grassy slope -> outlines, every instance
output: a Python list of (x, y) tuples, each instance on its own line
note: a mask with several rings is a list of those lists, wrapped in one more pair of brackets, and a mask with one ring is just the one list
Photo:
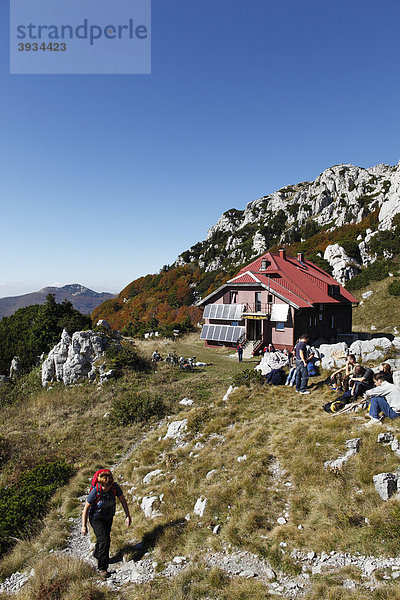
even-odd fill
[[(323, 403), (332, 397), (332, 392), (320, 385), (322, 378), (313, 379), (313, 393), (302, 398), (286, 387), (239, 388), (226, 403), (221, 400), (233, 375), (243, 368), (254, 367), (254, 363), (240, 364), (228, 356), (230, 351), (206, 349), (195, 335), (178, 343), (177, 353), (215, 363), (192, 374), (181, 374), (166, 365), (159, 366), (156, 373), (138, 379), (133, 373), (99, 391), (93, 386), (74, 387), (68, 390), (59, 385), (49, 392), (37, 391), (1, 411), (2, 437), (11, 440), (10, 458), (2, 472), (3, 483), (18, 467), (18, 449), (26, 465), (37, 460), (41, 452), (71, 458), (79, 470), (71, 484), (55, 498), (53, 508), (37, 538), (19, 544), (0, 564), (4, 575), (25, 565), (35, 565), (38, 574), (20, 598), (92, 600), (107, 597), (94, 584), (87, 571), (73, 562), (49, 557), (47, 551), (62, 545), (70, 516), (79, 513), (80, 506), (75, 497), (84, 491), (88, 477), (99, 464), (110, 464), (147, 430), (147, 439), (118, 470), (122, 483), (128, 482), (136, 498), (127, 494), (134, 520), (133, 529), (127, 533), (121, 516), (117, 517), (113, 532), (113, 551), (124, 549), (128, 559), (132, 545), (146, 535), (155, 537), (151, 555), (160, 565), (177, 555), (192, 554), (194, 565), (189, 572), (172, 581), (156, 582), (111, 595), (125, 599), (218, 598), (269, 598), (257, 581), (229, 580), (218, 571), (204, 569), (202, 558), (205, 548), (221, 549), (228, 544), (266, 556), (277, 567), (292, 573), (298, 569), (289, 556), (292, 548), (312, 549), (317, 552), (335, 550), (397, 556), (400, 527), (400, 504), (395, 499), (383, 504), (373, 488), (372, 474), (394, 470), (399, 462), (390, 450), (376, 443), (376, 430), (362, 428), (363, 416), (358, 414), (330, 417), (320, 409)], [(139, 388), (156, 389), (163, 395), (172, 420), (189, 419), (185, 446), (177, 447), (173, 440), (164, 440), (167, 422), (157, 431), (149, 425), (118, 427), (102, 417), (110, 408), (112, 398)], [(313, 577), (313, 589), (306, 598), (387, 598), (386, 591), (349, 592), (341, 586), (345, 573), (338, 572), (334, 577)], [(337, 475), (324, 471), (323, 462), (345, 453), (344, 441), (353, 437), (362, 437), (361, 452)], [(151, 521), (144, 518), (140, 508), (140, 497), (150, 494), (164, 495), (161, 517)], [(208, 498), (207, 508), (202, 520), (194, 517), (183, 527), (179, 525), (201, 495)], [(146, 487), (142, 481), (145, 474), (158, 467), (164, 474)], [(56, 564), (60, 579), (61, 593), (51, 591)], [(156, 341), (163, 355), (174, 347), (174, 343)], [(140, 342), (139, 347), (149, 356), (153, 349), (153, 342)], [(186, 396), (196, 401), (192, 407), (182, 407), (178, 401)], [(400, 586), (396, 584), (390, 587), (391, 598), (400, 598)], [(277, 525), (277, 517), (289, 512), (288, 524)], [(222, 524), (220, 536), (212, 535), (212, 527)], [(284, 470), (283, 477), (276, 479), (277, 464)], [(278, 543), (283, 541), (289, 544), (284, 555)], [(400, 425), (393, 421), (392, 428), (399, 435)], [(213, 469), (217, 472), (207, 480), (205, 475)], [(248, 459), (239, 463), (237, 458), (246, 454)]]
[[(371, 325), (376, 326), (376, 331), (388, 334), (393, 334), (396, 326), (400, 331), (400, 297), (393, 296), (388, 293), (388, 285), (394, 279), (390, 277), (378, 282), (374, 281), (363, 289), (353, 292), (354, 295), (364, 303), (362, 305), (353, 310), (353, 331), (367, 331), (371, 332)], [(370, 298), (362, 300), (362, 294), (370, 290), (374, 292)]]

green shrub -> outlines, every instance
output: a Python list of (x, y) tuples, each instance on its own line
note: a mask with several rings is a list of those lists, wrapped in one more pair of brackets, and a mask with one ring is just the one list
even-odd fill
[(73, 472), (73, 467), (66, 464), (63, 459), (52, 463), (39, 465), (30, 471), (22, 475), (18, 482), (13, 485), (0, 488), (0, 553), (9, 549), (17, 537), (29, 534), (32, 530), (32, 525), (45, 514), (49, 500), (57, 488), (67, 483)]
[(106, 352), (106, 357), (110, 362), (112, 367), (116, 372), (117, 376), (121, 376), (124, 369), (128, 369), (142, 372), (145, 371), (149, 371), (151, 368), (150, 362), (146, 359), (138, 354), (132, 347), (123, 347), (121, 351), (118, 346), (112, 345)]
[(343, 248), (347, 255), (359, 261), (361, 261), (360, 251), (359, 248), (358, 243), (355, 239), (347, 238), (338, 242)]
[(388, 277), (390, 271), (396, 268), (393, 262), (388, 260), (389, 261), (377, 261), (371, 264), (367, 268), (363, 269), (361, 273), (353, 278), (345, 285), (348, 290), (354, 290), (361, 289), (366, 286), (372, 281), (380, 281)]
[(400, 296), (400, 280), (394, 280), (388, 284), (388, 291), (390, 295), (396, 296)]
[(365, 272), (361, 272), (360, 274), (355, 276), (351, 280), (346, 283), (346, 288), (350, 291), (361, 289), (365, 287), (369, 284), (370, 280), (366, 273)]
[(367, 267), (367, 273), (370, 280), (380, 281), (388, 277), (389, 273), (392, 268), (393, 271), (394, 266), (393, 262), (389, 261), (376, 261)]
[(148, 421), (153, 417), (162, 418), (166, 411), (165, 405), (160, 395), (152, 394), (146, 391), (137, 392), (127, 392), (113, 399), (111, 410), (111, 419), (114, 424), (125, 426), (134, 423), (139, 423)]
[(383, 257), (387, 253), (395, 256), (400, 254), (400, 238), (399, 234), (400, 232), (398, 226), (392, 231), (381, 231), (372, 237), (369, 243), (370, 250), (378, 257)]
[(287, 206), (287, 210), (288, 214), (294, 217), (295, 216), (298, 214), (300, 204), (298, 203), (294, 203), (294, 204), (288, 207)]
[(233, 378), (233, 385), (237, 387), (243, 385), (249, 387), (253, 384), (261, 385), (265, 383), (265, 379), (259, 370), (251, 369), (246, 369), (239, 373)]
[(308, 254), (306, 258), (315, 264), (315, 265), (331, 275), (332, 275), (333, 269), (329, 262), (322, 257), (315, 253), (310, 253), (312, 254)]
[(25, 401), (39, 393), (43, 389), (41, 383), (41, 367), (39, 366), (32, 369), (29, 373), (20, 375), (21, 376), (10, 381), (5, 385), (0, 386), (0, 407), (13, 404), (17, 402), (23, 403)]
[(317, 221), (309, 220), (304, 226), (301, 230), (301, 237), (304, 239), (308, 239), (321, 231), (321, 227), (315, 222)]

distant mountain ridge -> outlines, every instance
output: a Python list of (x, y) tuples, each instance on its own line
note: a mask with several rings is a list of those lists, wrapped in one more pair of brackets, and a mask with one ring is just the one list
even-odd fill
[(94, 309), (105, 301), (114, 298), (115, 295), (105, 292), (97, 292), (79, 284), (69, 284), (61, 287), (45, 287), (38, 291), (22, 295), (2, 298), (0, 298), (0, 318), (13, 315), (16, 310), (35, 304), (45, 304), (47, 294), (54, 294), (57, 303), (67, 300), (71, 302), (75, 309), (79, 310), (82, 314), (90, 314)]

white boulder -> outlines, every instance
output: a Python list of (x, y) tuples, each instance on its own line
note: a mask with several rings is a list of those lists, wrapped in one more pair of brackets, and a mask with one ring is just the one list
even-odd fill
[(95, 376), (93, 363), (101, 356), (102, 356), (109, 345), (107, 338), (103, 333), (88, 331), (75, 332), (71, 338), (64, 328), (60, 341), (50, 352), (47, 358), (42, 365), (42, 383), (43, 387), (54, 381), (63, 381), (65, 385), (73, 384), (83, 379), (93, 380)]
[(287, 355), (280, 351), (274, 352), (265, 352), (262, 358), (260, 363), (255, 368), (256, 370), (260, 370), (262, 375), (267, 375), (270, 371), (274, 369), (278, 369), (282, 368), (287, 365), (289, 361)]
[(342, 468), (349, 459), (357, 453), (359, 452), (360, 442), (360, 438), (355, 438), (346, 441), (345, 444), (348, 449), (346, 454), (334, 460), (325, 461), (324, 466), (325, 470), (330, 470), (335, 472), (342, 469)]
[(400, 212), (400, 162), (396, 169), (391, 176), (391, 185), (386, 196), (384, 201), (382, 202), (378, 218), (380, 223), (379, 229), (387, 230), (391, 228), (393, 217)]
[(266, 241), (265, 236), (258, 231), (254, 234), (252, 246), (253, 253), (257, 256), (263, 253), (268, 249), (268, 245)]
[(391, 496), (397, 492), (398, 478), (396, 474), (392, 473), (381, 473), (373, 476), (374, 485), (376, 490), (382, 499), (383, 500), (388, 500)]
[(180, 402), (179, 400), (179, 404), (185, 406), (192, 406), (194, 403), (194, 401), (188, 398), (183, 398)]
[(184, 419), (180, 421), (175, 421), (169, 424), (167, 432), (163, 439), (166, 439), (172, 438), (175, 439), (181, 437), (187, 428), (187, 419)]
[(390, 348), (392, 348), (392, 343), (387, 337), (383, 337), (379, 338), (375, 338), (370, 340), (358, 340), (352, 343), (349, 350), (350, 353), (355, 355), (362, 362), (375, 361), (384, 359), (385, 356)]
[(228, 389), (223, 398), (223, 401), (227, 401), (231, 393), (235, 390), (235, 386), (231, 385), (230, 385)]
[(11, 379), (19, 374), (20, 370), (20, 359), (18, 356), (14, 356), (11, 362), (9, 376), (10, 380)]
[(143, 482), (144, 484), (148, 484), (155, 478), (162, 474), (162, 470), (158, 469), (157, 469), (150, 472), (143, 478)]
[(343, 247), (336, 243), (328, 245), (324, 253), (324, 259), (328, 261), (332, 268), (332, 272), (333, 276), (339, 283), (343, 285), (355, 275), (359, 273), (361, 266), (355, 259), (347, 255)]
[(141, 507), (143, 511), (146, 518), (154, 518), (162, 515), (161, 514), (158, 509), (160, 508), (161, 501), (159, 496), (146, 496), (142, 498)]
[(398, 350), (400, 350), (400, 337), (395, 337), (392, 342), (393, 346)]
[(385, 360), (385, 363), (387, 363), (390, 365), (391, 369), (393, 372), (398, 371), (400, 371), (400, 358), (396, 359), (389, 359)]
[(373, 295), (373, 291), (371, 290), (368, 291), (363, 293), (362, 296), (363, 299), (367, 299)]
[(207, 498), (198, 498), (198, 499), (195, 504), (194, 509), (194, 513), (198, 516), (202, 518), (207, 504)]
[(347, 356), (348, 352), (348, 345), (344, 342), (341, 342), (333, 344), (320, 344), (319, 349), (322, 369), (330, 369), (343, 367), (346, 363)]

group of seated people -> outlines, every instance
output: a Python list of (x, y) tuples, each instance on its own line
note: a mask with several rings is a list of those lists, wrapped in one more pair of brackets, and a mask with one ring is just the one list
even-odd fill
[(351, 402), (355, 402), (358, 398), (362, 397), (369, 402), (369, 415), (371, 419), (371, 424), (381, 422), (382, 417), (379, 417), (380, 413), (392, 419), (400, 417), (400, 388), (393, 384), (393, 375), (389, 363), (381, 363), (379, 372), (376, 375), (371, 368), (358, 364), (355, 355), (349, 354), (347, 358), (345, 366), (334, 372), (331, 376), (332, 389), (343, 392), (341, 399), (347, 399)]

